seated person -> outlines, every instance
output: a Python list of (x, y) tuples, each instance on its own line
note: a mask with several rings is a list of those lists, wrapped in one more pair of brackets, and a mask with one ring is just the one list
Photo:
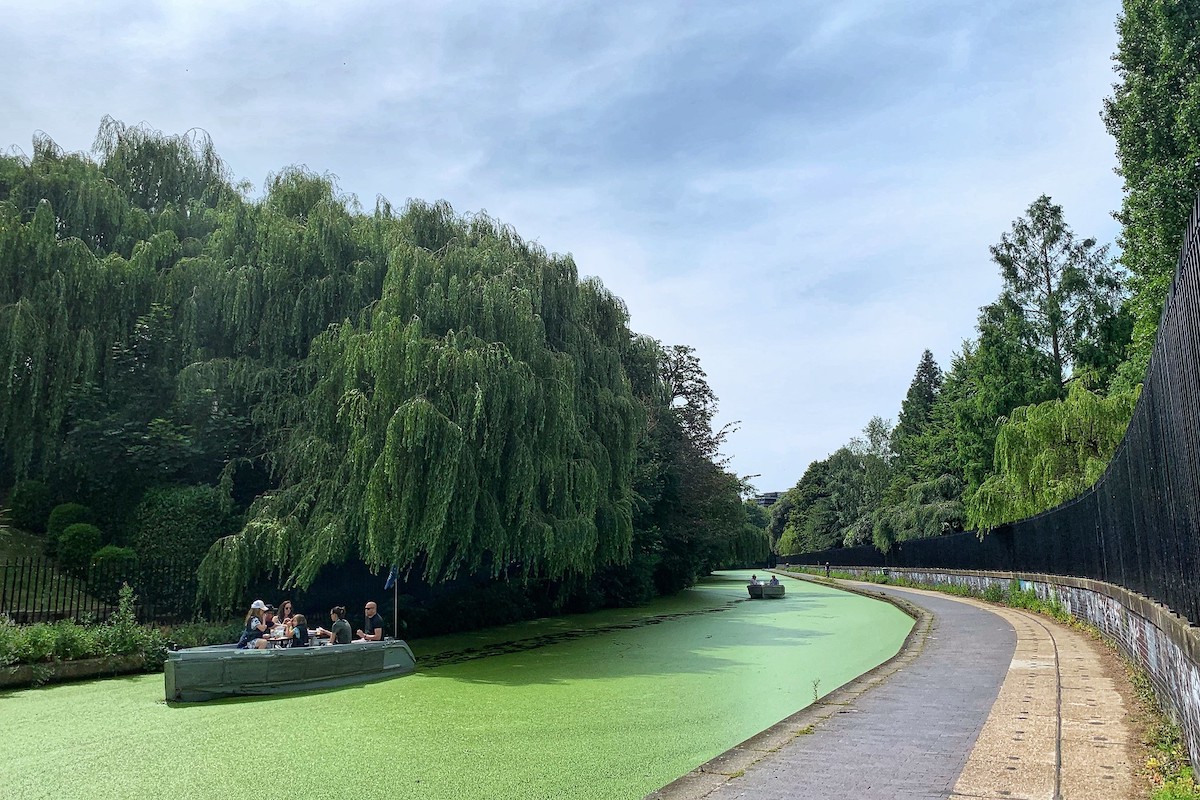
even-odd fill
[(264, 613), (267, 607), (263, 600), (255, 600), (252, 604), (246, 618), (243, 630), (236, 645), (237, 649), (252, 649), (259, 648), (260, 641), (265, 648), (266, 643), (262, 638), (270, 629), (264, 622)]
[(353, 638), (349, 622), (345, 619), (346, 609), (341, 606), (335, 606), (330, 611), (330, 616), (333, 621), (329, 630), (319, 627), (316, 632), (318, 636), (330, 636), (330, 644), (346, 644), (351, 642)]
[(780, 585), (777, 575), (773, 575), (768, 583), (768, 585), (772, 586), (776, 586)]
[(357, 630), (356, 634), (358, 638), (356, 641), (380, 641), (383, 637), (383, 619), (377, 612), (377, 604), (373, 601), (367, 601), (365, 608), (365, 618), (364, 628)]
[(310, 640), (310, 634), (307, 625), (307, 621), (304, 615), (297, 613), (290, 617), (285, 632), (288, 647), (308, 647)]
[(761, 585), (758, 579), (756, 574), (753, 574), (748, 585), (755, 586)]
[(286, 626), (289, 624), (293, 615), (293, 608), (290, 600), (286, 599), (278, 606), (276, 614), (276, 620)]

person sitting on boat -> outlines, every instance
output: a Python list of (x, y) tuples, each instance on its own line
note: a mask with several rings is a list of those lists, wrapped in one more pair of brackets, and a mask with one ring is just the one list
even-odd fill
[(345, 619), (346, 611), (343, 606), (335, 606), (330, 611), (330, 616), (333, 621), (330, 629), (318, 627), (317, 636), (329, 636), (332, 644), (346, 644), (351, 643), (353, 637), (349, 622)]
[(236, 645), (237, 649), (247, 649), (256, 648), (264, 635), (268, 632), (269, 628), (264, 622), (264, 613), (267, 607), (263, 600), (255, 600), (252, 604), (246, 618), (243, 631)]
[(757, 586), (762, 585), (758, 579), (756, 574), (753, 574), (748, 584), (752, 586)]
[(768, 585), (772, 586), (776, 586), (780, 585), (777, 575), (773, 575), (768, 583)]
[(290, 617), (286, 626), (287, 647), (305, 647), (309, 646), (310, 640), (310, 634), (307, 625), (307, 621), (304, 615), (297, 613)]
[(357, 641), (380, 641), (383, 637), (383, 619), (377, 612), (377, 604), (373, 601), (368, 601), (365, 606), (365, 618), (364, 628), (357, 630)]
[(285, 626), (290, 625), (293, 615), (293, 608), (290, 599), (286, 599), (279, 604), (275, 615), (277, 622), (281, 623)]

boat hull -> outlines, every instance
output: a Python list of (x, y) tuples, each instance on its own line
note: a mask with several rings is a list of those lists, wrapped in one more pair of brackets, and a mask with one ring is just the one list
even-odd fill
[(164, 668), (165, 699), (171, 702), (201, 702), (224, 697), (265, 695), (333, 688), (408, 674), (415, 670), (415, 658), (407, 644), (402, 639), (348, 644), (262, 650), (238, 650), (233, 645), (193, 648), (169, 653)]
[(778, 599), (784, 597), (785, 593), (785, 587), (781, 584), (776, 586), (766, 585), (747, 585), (749, 595), (751, 599)]

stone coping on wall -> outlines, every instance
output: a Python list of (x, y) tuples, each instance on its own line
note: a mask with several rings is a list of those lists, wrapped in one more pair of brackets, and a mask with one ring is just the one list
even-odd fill
[(35, 664), (24, 664), (0, 668), (0, 690), (28, 687), (42, 684), (95, 678), (142, 672), (146, 665), (145, 658), (140, 655), (121, 656), (63, 661), (42, 662)]

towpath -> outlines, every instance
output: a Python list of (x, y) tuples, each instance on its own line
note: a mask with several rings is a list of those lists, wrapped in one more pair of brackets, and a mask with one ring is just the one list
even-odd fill
[(648, 797), (657, 800), (772, 800), (793, 799), (848, 800), (948, 800), (1121, 800), (1135, 796), (1131, 725), (1107, 655), (1087, 635), (1032, 614), (932, 592), (845, 582), (849, 586), (886, 595), (916, 607), (920, 613), (912, 635), (894, 659)]

